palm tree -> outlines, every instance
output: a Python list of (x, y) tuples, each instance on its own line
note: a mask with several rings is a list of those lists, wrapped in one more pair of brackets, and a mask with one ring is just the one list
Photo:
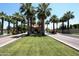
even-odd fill
[(53, 24), (53, 33), (55, 33), (55, 23), (56, 23), (58, 19), (56, 15), (54, 15), (50, 18), (50, 22), (54, 23)]
[(22, 3), (20, 8), (20, 12), (24, 14), (25, 15), (28, 22), (27, 25), (28, 23), (28, 36), (30, 34), (32, 30), (31, 31), (32, 27), (32, 20), (34, 16), (36, 13), (34, 9), (35, 8), (33, 8), (31, 3)]
[(12, 34), (16, 34), (16, 20), (14, 20), (14, 16), (11, 16), (11, 23), (13, 24), (12, 33)]
[(56, 24), (56, 29), (58, 29), (58, 24), (60, 21), (57, 17)]
[(20, 18), (21, 20), (20, 19), (21, 23), (21, 28), (23, 25), (24, 30), (20, 32), (22, 33), (27, 31), (25, 30), (27, 22), (26, 23), (25, 16), (21, 14)]
[(51, 13), (50, 12), (51, 8), (49, 8), (48, 9), (49, 3), (42, 3), (40, 4), (39, 4), (38, 8), (38, 12), (37, 16), (40, 21), (41, 19), (41, 35), (45, 35), (44, 26), (44, 20), (49, 16), (50, 16)]
[(49, 21), (47, 20), (45, 24), (47, 24), (47, 28), (48, 30)]
[(67, 23), (67, 28), (69, 33), (69, 20), (74, 18), (73, 12), (69, 11), (64, 14), (64, 15), (66, 19)]
[(8, 23), (7, 31), (8, 29), (7, 33), (10, 34), (11, 28), (10, 24), (13, 24), (14, 26), (14, 30), (15, 28), (16, 21), (13, 19), (13, 16), (8, 16), (7, 14), (5, 19)]
[(16, 22), (16, 29), (17, 35), (19, 33), (18, 30), (18, 22), (24, 21), (23, 20), (22, 15), (20, 13), (16, 12), (17, 13), (13, 14), (13, 17)]
[(65, 16), (64, 16), (60, 18), (60, 22), (62, 22), (62, 27), (61, 30), (62, 28), (62, 33), (64, 33), (64, 22), (66, 22), (66, 20)]
[(6, 18), (5, 18), (8, 23), (8, 24), (7, 31), (8, 29), (7, 33), (10, 34), (10, 26), (11, 20), (11, 16), (6, 16)]
[(3, 29), (5, 17), (5, 13), (4, 12), (0, 12), (0, 19), (2, 20), (1, 29), (1, 34), (3, 34)]

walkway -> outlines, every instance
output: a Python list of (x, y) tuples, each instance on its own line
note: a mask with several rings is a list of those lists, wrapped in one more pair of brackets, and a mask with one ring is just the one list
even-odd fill
[(56, 34), (51, 34), (47, 33), (45, 34), (53, 38), (54, 38), (59, 41), (69, 46), (78, 50), (79, 50), (79, 38), (73, 37), (72, 37), (58, 33)]
[(25, 34), (27, 33), (23, 33), (21, 34), (14, 35), (6, 36), (0, 36), (0, 47), (3, 47), (4, 46), (17, 40), (22, 37), (19, 37), (24, 34)]

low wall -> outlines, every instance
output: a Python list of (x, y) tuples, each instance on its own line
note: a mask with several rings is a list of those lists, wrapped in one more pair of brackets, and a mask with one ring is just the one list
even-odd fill
[[(79, 33), (79, 29), (69, 29), (70, 31), (70, 33)], [(69, 31), (67, 29), (63, 31), (65, 32), (65, 33)], [(58, 32), (63, 32), (60, 30), (58, 30)]]

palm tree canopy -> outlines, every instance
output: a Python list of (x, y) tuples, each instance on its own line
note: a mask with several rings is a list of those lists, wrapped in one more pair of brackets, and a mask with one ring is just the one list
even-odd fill
[(56, 23), (57, 21), (58, 23), (58, 19), (56, 15), (54, 15), (50, 18), (50, 22)]
[(60, 18), (60, 22), (65, 22), (67, 20), (65, 16), (64, 16)]
[(65, 13), (63, 17), (60, 18), (60, 22), (64, 22), (70, 20), (68, 19), (73, 19), (74, 17), (73, 12), (69, 11)]
[(75, 18), (74, 17), (73, 12), (69, 11), (65, 13), (64, 16), (67, 20)]
[(39, 20), (41, 18), (46, 19), (46, 17), (51, 15), (50, 11), (51, 9), (52, 8), (48, 8), (49, 4), (50, 3), (41, 3), (40, 5), (39, 3), (38, 11), (38, 15), (37, 16)]
[(32, 15), (36, 14), (36, 12), (34, 8), (34, 6), (33, 8), (31, 3), (21, 3), (20, 12), (27, 16), (27, 17), (34, 16)]
[(49, 23), (48, 19), (45, 23), (45, 24), (49, 24)]
[(39, 25), (41, 25), (41, 21), (40, 20), (36, 23)]
[(14, 13), (12, 18), (16, 21), (24, 21), (25, 20), (23, 14), (22, 16), (19, 12), (15, 12), (17, 13)]
[(0, 19), (3, 18), (5, 18), (6, 14), (4, 12), (0, 12)]
[(6, 21), (10, 22), (11, 20), (10, 16), (6, 15), (5, 17)]
[(14, 20), (14, 16), (10, 16), (11, 20), (12, 25), (13, 24), (16, 24), (16, 20)]
[(13, 16), (9, 16), (7, 14), (5, 19), (7, 19), (5, 20), (14, 24), (15, 22), (15, 20), (13, 20)]

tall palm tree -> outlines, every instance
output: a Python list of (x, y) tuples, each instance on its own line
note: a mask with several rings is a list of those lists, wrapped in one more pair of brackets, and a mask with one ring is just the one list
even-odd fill
[(60, 22), (62, 22), (62, 27), (61, 30), (62, 28), (62, 33), (64, 33), (64, 22), (66, 22), (66, 17), (64, 16), (60, 18)]
[(37, 16), (40, 21), (41, 19), (41, 35), (45, 35), (44, 26), (44, 21), (47, 17), (51, 15), (50, 10), (52, 9), (47, 6), (51, 5), (48, 3), (40, 3), (38, 7), (38, 12)]
[(47, 29), (48, 29), (49, 21), (47, 20), (45, 24), (47, 25)]
[(3, 34), (3, 29), (5, 17), (6, 14), (4, 12), (0, 12), (0, 19), (2, 20), (1, 24), (2, 22), (1, 27), (1, 34)]
[(27, 25), (28, 23), (28, 36), (30, 34), (32, 27), (32, 19), (36, 12), (35, 11), (31, 3), (22, 3), (20, 8), (20, 12), (24, 14), (25, 15), (28, 22)]
[(53, 24), (53, 33), (55, 33), (55, 23), (56, 23), (58, 19), (56, 15), (54, 15), (50, 18), (50, 22), (54, 23)]
[(69, 20), (74, 18), (73, 12), (69, 11), (64, 14), (64, 15), (66, 19), (67, 23), (67, 28), (69, 33)]

